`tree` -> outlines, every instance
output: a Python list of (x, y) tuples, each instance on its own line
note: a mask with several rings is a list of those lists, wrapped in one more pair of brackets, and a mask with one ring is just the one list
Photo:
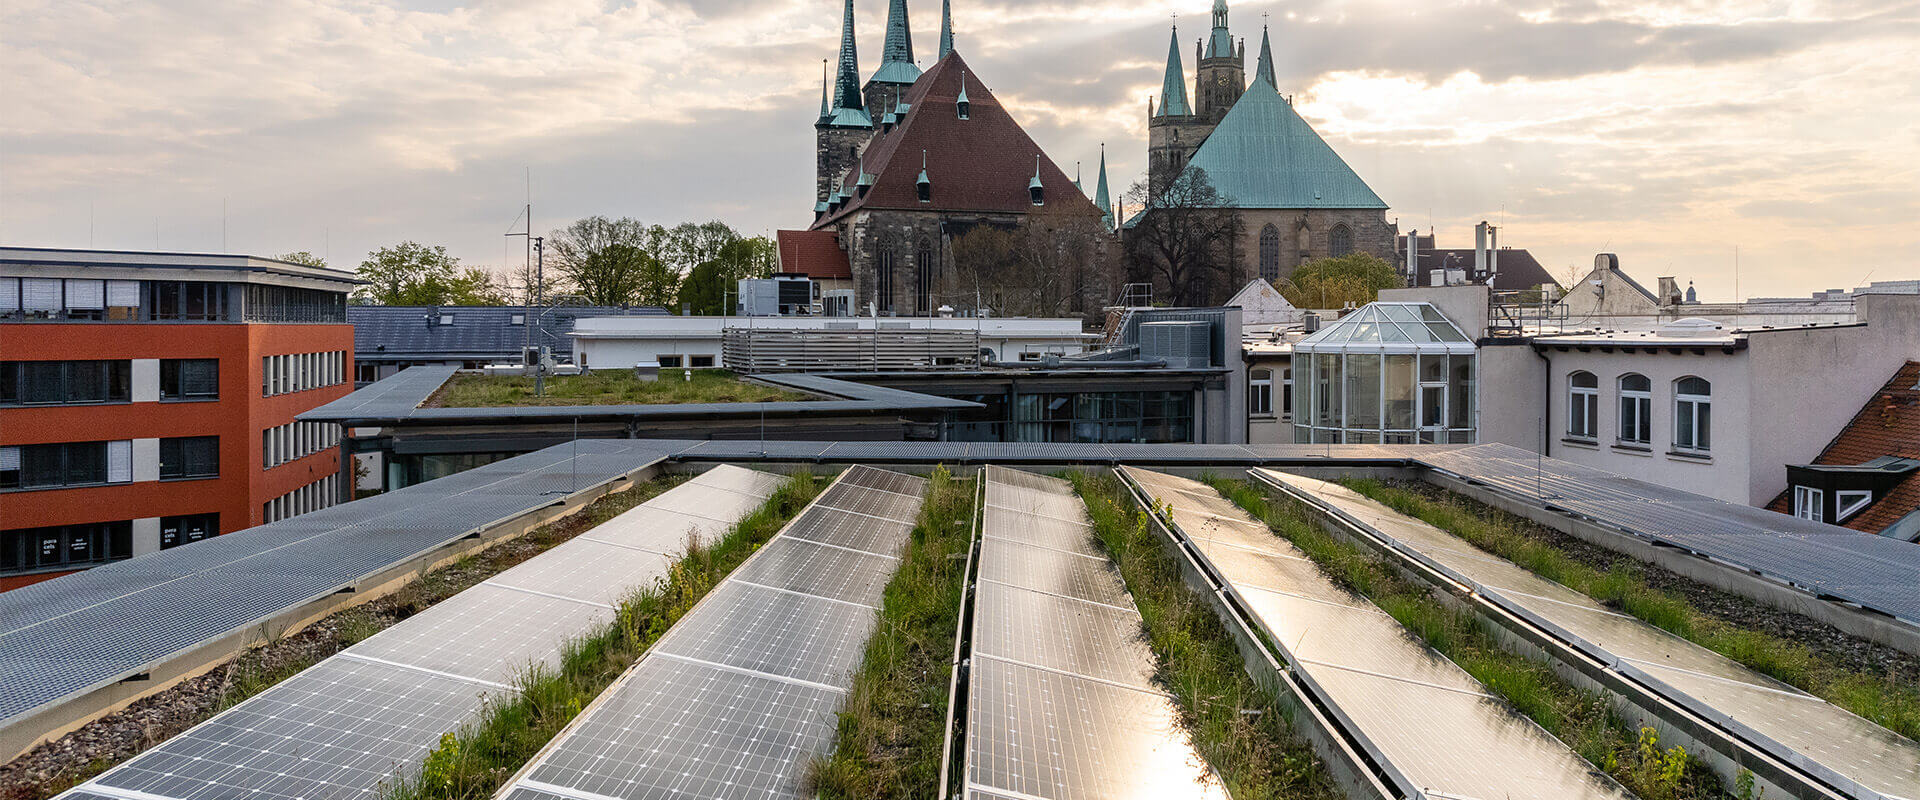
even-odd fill
[(739, 280), (770, 277), (776, 270), (778, 265), (778, 249), (773, 241), (763, 236), (736, 238), (721, 246), (715, 259), (711, 262), (718, 266), (722, 277), (730, 284)]
[(997, 315), (1051, 317), (1096, 311), (1101, 300), (1113, 284), (1110, 250), (1104, 246), (1111, 236), (1097, 218), (1063, 207), (1037, 207), (1013, 226), (979, 225), (955, 237), (951, 245), (956, 283), (947, 294), (958, 306), (971, 306), (978, 299)]
[(729, 226), (719, 221), (711, 221), (704, 223), (683, 223), (670, 229), (659, 229), (656, 246), (648, 248), (650, 253), (669, 267), (677, 276), (685, 276), (700, 264), (721, 259), (723, 251), (727, 246), (741, 239), (740, 235)]
[(483, 269), (465, 267), (442, 246), (430, 247), (411, 241), (372, 251), (358, 269), (359, 276), (370, 283), (353, 293), (356, 302), (384, 305), (496, 305), (503, 301), (491, 273)]
[(313, 267), (324, 268), (328, 266), (325, 260), (306, 251), (297, 251), (277, 256), (276, 260)]
[(1130, 281), (1154, 284), (1157, 295), (1177, 306), (1211, 305), (1223, 301), (1245, 281), (1239, 250), (1246, 226), (1231, 200), (1220, 193), (1202, 169), (1189, 167), (1155, 192), (1148, 181), (1135, 184), (1127, 193), (1128, 203), (1145, 210), (1125, 239), (1125, 253)]
[(726, 293), (734, 284), (727, 279), (727, 269), (721, 262), (711, 261), (694, 268), (679, 285), (679, 307), (692, 315), (722, 315), (726, 313)]
[(1375, 301), (1381, 289), (1401, 288), (1404, 284), (1398, 271), (1386, 261), (1370, 253), (1356, 252), (1344, 256), (1314, 260), (1298, 267), (1290, 278), (1280, 281), (1276, 286), (1287, 300), (1297, 307), (1322, 309), (1341, 308), (1347, 304), (1362, 305)]
[(554, 272), (569, 282), (587, 304), (609, 306), (640, 304), (667, 305), (672, 299), (671, 287), (663, 294), (650, 284), (650, 276), (658, 270), (657, 260), (647, 252), (648, 228), (630, 217), (613, 220), (600, 215), (578, 220), (565, 228), (551, 233), (546, 240), (548, 257)]

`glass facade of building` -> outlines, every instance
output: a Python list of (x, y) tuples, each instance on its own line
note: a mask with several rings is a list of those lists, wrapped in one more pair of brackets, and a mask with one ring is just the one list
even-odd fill
[(1465, 334), (1429, 303), (1372, 303), (1297, 343), (1293, 348), (1295, 441), (1303, 443), (1470, 443), (1476, 441), (1478, 350)]

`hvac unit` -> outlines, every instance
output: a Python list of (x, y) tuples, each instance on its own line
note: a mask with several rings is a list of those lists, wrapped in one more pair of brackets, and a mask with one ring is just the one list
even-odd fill
[(1204, 369), (1212, 366), (1212, 324), (1205, 321), (1164, 321), (1139, 324), (1140, 354), (1142, 359), (1162, 359), (1173, 369)]

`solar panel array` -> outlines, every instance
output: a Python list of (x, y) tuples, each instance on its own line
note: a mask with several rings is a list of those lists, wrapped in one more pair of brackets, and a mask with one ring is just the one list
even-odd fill
[(714, 440), (699, 442), (676, 442), (675, 457), (696, 460), (763, 459), (826, 462), (924, 464), (1110, 464), (1131, 463), (1252, 467), (1276, 463), (1306, 463), (1331, 461), (1410, 464), (1422, 455), (1459, 449), (1454, 445), (1302, 445), (1033, 443), (967, 442), (833, 442)]
[(927, 485), (925, 479), (855, 466), (691, 610), (631, 669), (593, 703), (500, 793), (510, 800), (582, 800), (660, 798), (762, 798), (798, 796), (807, 760), (830, 749), (841, 707), (875, 622), (883, 592), (905, 547)]
[(623, 595), (658, 580), (690, 540), (713, 542), (740, 518), (762, 505), (782, 483), (774, 476), (724, 465), (352, 646), (66, 794), (70, 798), (104, 796), (129, 800), (194, 800), (236, 796), (313, 799), (377, 797), (385, 782), (416, 769), (441, 736), (472, 718), (487, 694), (512, 693), (516, 679), (533, 665), (557, 666), (563, 643), (608, 622)]
[[(1259, 475), (1368, 529), (1395, 548), (1473, 588), (1483, 596), (1541, 626), (1662, 696), (1696, 709), (1710, 709), (1709, 718), (1728, 720), (1756, 736), (1748, 739), (1776, 744), (1775, 754), (1793, 763), (1818, 765), (1824, 781), (1843, 786), (1849, 783), (1883, 794), (1908, 795), (1920, 786), (1920, 745), (1794, 687), (1752, 671), (1726, 657), (1628, 615), (1612, 611), (1591, 598), (1480, 549), (1424, 522), (1404, 516), (1339, 485), (1261, 469)], [(1874, 797), (1855, 790), (1855, 797)]]
[(1435, 469), (1496, 488), (1528, 502), (1560, 510), (1759, 573), (1816, 594), (1839, 598), (1892, 616), (1910, 624), (1920, 624), (1920, 546), (1755, 508), (1721, 502), (1680, 490), (1551, 459), (1505, 445), (1482, 445), (1470, 448), (1421, 456), (1421, 461)]
[(1192, 747), (1172, 699), (1154, 684), (1155, 660), (1144, 642), (1141, 619), (1121, 578), (1096, 545), (1081, 501), (1066, 481), (990, 466), (986, 471), (985, 506), (972, 632), (964, 774), (966, 796), (982, 798), (1022, 797), (1049, 800), (1100, 800), (1227, 797), (1217, 778)]
[(382, 571), (508, 519), (545, 508), (574, 493), (595, 487), (665, 459), (667, 450), (652, 442), (587, 441), (518, 457), (415, 486), (89, 570), (0, 594), (0, 725), (10, 724), (45, 707), (134, 675), (212, 639), (253, 628), (287, 610), (324, 598)]
[(1334, 584), (1299, 550), (1202, 483), (1129, 467), (1125, 473), (1155, 498), (1171, 506), (1174, 525), (1215, 574), (1219, 575), (1294, 671), (1295, 680), (1318, 697), (1349, 738), (1380, 765), (1386, 780), (1409, 796), (1452, 797), (1629, 798), (1629, 793), (1531, 720), (1514, 711), (1451, 661), (1415, 641), (1399, 623), (1364, 598)]
[(414, 366), (355, 391), (344, 397), (306, 412), (300, 418), (320, 420), (338, 418), (402, 417), (414, 410), (450, 379), (459, 370), (459, 364)]

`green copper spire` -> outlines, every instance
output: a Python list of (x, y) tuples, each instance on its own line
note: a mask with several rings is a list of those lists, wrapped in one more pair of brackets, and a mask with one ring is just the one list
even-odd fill
[(872, 79), (876, 83), (910, 84), (917, 80), (921, 72), (914, 60), (909, 19), (906, 0), (891, 0), (881, 65)]
[(1110, 230), (1113, 226), (1113, 214), (1111, 206), (1109, 187), (1104, 147), (1102, 142), (1100, 161), (1094, 204), (1103, 213), (1103, 222)]
[(1226, 0), (1214, 0), (1212, 12), (1212, 21), (1213, 29), (1205, 55), (1206, 58), (1233, 58), (1236, 54), (1228, 23), (1228, 11)]
[(839, 55), (839, 66), (834, 99), (834, 110), (864, 111), (863, 100), (860, 88), (853, 0), (845, 0), (842, 40)]
[(1264, 81), (1270, 88), (1277, 90), (1277, 80), (1275, 76), (1274, 63), (1270, 42), (1270, 36), (1263, 25), (1262, 41), (1254, 80), (1256, 84)]
[(1192, 114), (1188, 101), (1185, 85), (1184, 70), (1180, 55), (1177, 25), (1171, 35), (1168, 59), (1163, 85), (1161, 106), (1159, 116), (1188, 116)]
[(953, 31), (950, 0), (943, 0), (942, 22), (939, 49), (939, 59), (945, 59), (953, 50)]
[(830, 120), (832, 114), (830, 104), (830, 87), (832, 83), (830, 67), (827, 59), (823, 59), (823, 81), (819, 122), (824, 123)]

